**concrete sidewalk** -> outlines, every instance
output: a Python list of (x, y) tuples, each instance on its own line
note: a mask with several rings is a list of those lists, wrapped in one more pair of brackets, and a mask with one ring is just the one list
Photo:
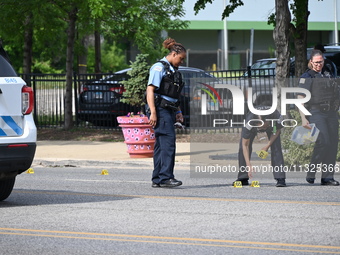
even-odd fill
[[(80, 161), (131, 161), (152, 162), (152, 158), (131, 158), (127, 152), (127, 145), (123, 142), (102, 142), (80, 141), (38, 141), (35, 157), (35, 164), (42, 160), (55, 161), (75, 160)], [(176, 161), (180, 162), (189, 163), (190, 159), (190, 143), (177, 143), (177, 152)]]
[[(123, 142), (103, 142), (81, 141), (38, 141), (35, 157), (33, 165), (44, 165), (48, 164), (61, 165), (70, 165), (74, 164), (89, 165), (94, 165), (106, 162), (112, 162), (124, 164), (152, 164), (153, 160), (152, 158), (131, 158), (127, 152), (127, 145)], [(222, 144), (223, 151), (221, 150), (202, 151), (201, 153), (191, 153), (190, 143), (176, 143), (176, 164), (190, 164), (190, 159), (196, 161), (196, 158), (208, 158), (217, 157), (217, 160), (228, 160), (237, 161), (238, 143), (230, 143)], [(259, 150), (264, 144), (253, 144), (253, 150), (255, 151)], [(254, 161), (259, 159), (255, 154), (251, 157)]]

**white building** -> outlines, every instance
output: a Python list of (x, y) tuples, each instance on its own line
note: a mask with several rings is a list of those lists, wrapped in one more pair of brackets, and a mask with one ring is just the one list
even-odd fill
[[(275, 0), (243, 0), (244, 5), (239, 7), (228, 17), (226, 21), (222, 21), (222, 13), (227, 0), (214, 0), (212, 4), (207, 4), (205, 9), (195, 15), (193, 10), (196, 0), (186, 0), (184, 6), (186, 13), (184, 20), (190, 21), (189, 27), (185, 30), (177, 31), (172, 30), (168, 31), (168, 35), (184, 45), (188, 51), (187, 65), (204, 69), (234, 69), (243, 68), (258, 59), (269, 57), (275, 57), (275, 45), (273, 39), (273, 25), (268, 25), (267, 22), (270, 15), (275, 12)], [(316, 43), (329, 44), (338, 42), (338, 33), (333, 32), (338, 30), (337, 13), (339, 13), (340, 4), (340, 0), (309, 0), (308, 37), (307, 39), (308, 47), (313, 47)], [(227, 57), (227, 61), (223, 54), (228, 51)], [(250, 53), (253, 46), (253, 54)], [(292, 53), (294, 51), (292, 42)]]

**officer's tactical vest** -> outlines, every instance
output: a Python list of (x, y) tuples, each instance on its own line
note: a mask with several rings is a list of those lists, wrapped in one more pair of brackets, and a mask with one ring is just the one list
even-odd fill
[(161, 82), (160, 87), (157, 91), (157, 94), (164, 95), (175, 99), (179, 99), (182, 89), (184, 86), (184, 82), (183, 82), (181, 73), (176, 69), (173, 71), (170, 70), (170, 66), (167, 62), (163, 61), (157, 61), (162, 63), (165, 69), (166, 73)]
[(312, 105), (318, 105), (324, 103), (334, 104), (336, 100), (339, 100), (339, 91), (337, 83), (335, 79), (328, 77), (323, 77), (319, 74), (312, 70), (307, 71), (312, 76), (310, 77), (317, 78), (312, 82), (311, 89), (311, 95), (312, 95), (311, 99), (309, 103)]

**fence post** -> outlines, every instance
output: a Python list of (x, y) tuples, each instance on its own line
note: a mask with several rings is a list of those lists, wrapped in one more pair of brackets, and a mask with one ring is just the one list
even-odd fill
[(247, 66), (248, 82), (249, 80), (248, 86), (251, 87), (252, 87), (252, 81), (251, 77), (252, 79), (251, 66)]
[(77, 127), (79, 126), (78, 115), (78, 105), (77, 101), (78, 97), (78, 91), (77, 86), (78, 88), (77, 84), (78, 80), (77, 78), (79, 74), (78, 75), (75, 71), (74, 73), (73, 86), (74, 91), (74, 95), (73, 99), (74, 97), (75, 113), (75, 123)]
[(36, 91), (36, 82), (35, 78), (36, 78), (34, 74), (33, 77), (33, 82), (31, 82), (32, 78), (32, 74), (27, 74), (27, 77), (29, 77), (30, 85), (32, 86), (34, 99), (34, 105), (33, 118), (36, 125), (37, 127), (38, 123), (37, 112), (36, 93), (37, 89)]

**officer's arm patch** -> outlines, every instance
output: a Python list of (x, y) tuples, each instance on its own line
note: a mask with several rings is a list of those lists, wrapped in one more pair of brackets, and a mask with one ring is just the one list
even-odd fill
[(245, 126), (245, 128), (249, 130), (249, 132), (252, 128), (253, 127), (249, 125), (249, 122), (247, 122)]
[(155, 66), (154, 69), (154, 71), (158, 71), (158, 72), (162, 71), (163, 67), (161, 66)]
[(305, 78), (300, 78), (299, 84), (300, 83), (301, 84), (305, 84)]

